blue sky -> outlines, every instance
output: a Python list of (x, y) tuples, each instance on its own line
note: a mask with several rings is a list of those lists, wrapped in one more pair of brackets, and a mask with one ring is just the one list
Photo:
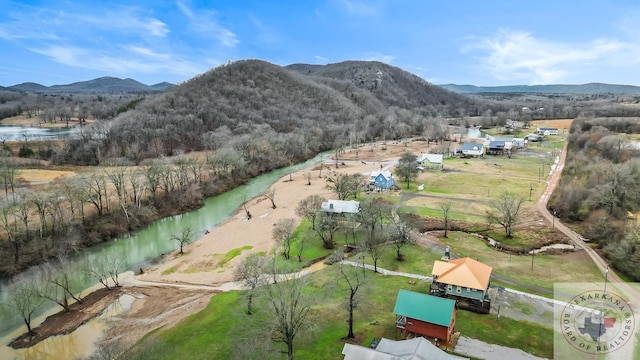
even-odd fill
[(106, 76), (129, 77), (150, 85), (163, 81), (181, 82), (220, 64), (239, 59), (260, 59), (280, 65), (296, 63), (326, 64), (350, 60), (377, 60), (402, 68), (436, 84), (448, 83), (482, 85), (543, 84), (581, 84), (591, 82), (640, 85), (640, 3), (635, 0), (556, 0), (552, 1), (488, 0), (449, 1), (435, 0), (310, 0), (202, 1), (192, 0), (164, 1), (78, 1), (72, 0), (12, 1), (0, 0), (0, 85), (7, 86), (30, 81), (46, 85), (63, 84)]

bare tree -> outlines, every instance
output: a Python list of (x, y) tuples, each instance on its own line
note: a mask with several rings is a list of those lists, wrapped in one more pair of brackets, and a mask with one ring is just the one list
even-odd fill
[(129, 175), (129, 186), (131, 190), (131, 196), (136, 208), (142, 208), (142, 199), (144, 195), (146, 188), (145, 184), (143, 180), (144, 175), (141, 171), (137, 170)]
[(295, 220), (291, 218), (285, 218), (278, 221), (274, 226), (272, 234), (273, 239), (283, 245), (283, 254), (286, 260), (290, 258), (290, 253), (293, 237), (293, 232), (296, 226)]
[(488, 222), (500, 224), (505, 230), (505, 235), (508, 239), (512, 237), (512, 227), (517, 221), (521, 211), (521, 207), (525, 200), (524, 197), (520, 197), (516, 194), (511, 192), (503, 192), (497, 200), (491, 202), (491, 205), (495, 211), (487, 213)]
[(188, 227), (186, 227), (178, 234), (173, 234), (171, 235), (171, 239), (172, 241), (176, 241), (179, 243), (180, 247), (180, 254), (183, 254), (183, 247), (191, 243), (193, 240), (195, 233), (195, 232), (192, 228)]
[(310, 195), (304, 199), (299, 202), (296, 211), (297, 215), (308, 219), (312, 224), (312, 230), (315, 230), (315, 223), (319, 213), (322, 203), (327, 201), (326, 198), (319, 195)]
[(42, 191), (38, 192), (34, 192), (30, 193), (29, 200), (35, 207), (37, 211), (39, 218), (39, 234), (40, 240), (44, 239), (45, 234), (47, 229), (47, 220), (46, 216), (51, 199), (51, 195), (49, 193)]
[(294, 274), (291, 278), (278, 284), (274, 284), (267, 286), (267, 291), (268, 301), (271, 305), (269, 309), (271, 322), (270, 323), (272, 340), (286, 344), (287, 348), (287, 359), (293, 359), (294, 341), (300, 332), (313, 326), (312, 322), (307, 319), (311, 309), (312, 303), (312, 298), (305, 294), (306, 281)]
[(333, 249), (335, 246), (334, 234), (337, 229), (337, 221), (334, 215), (329, 213), (324, 212), (320, 212), (318, 220), (320, 220), (316, 227), (316, 231), (320, 237), (323, 243), (324, 249)]
[(305, 248), (305, 245), (308, 240), (307, 237), (309, 236), (307, 233), (307, 235), (300, 237), (297, 243), (296, 250), (296, 255), (298, 259), (298, 262), (302, 262), (302, 255)]
[(335, 193), (339, 200), (344, 200), (350, 196), (357, 196), (358, 191), (362, 184), (362, 176), (358, 174), (349, 175), (349, 174), (340, 173), (327, 179), (327, 188), (331, 190)]
[(444, 204), (441, 205), (441, 209), (443, 214), (444, 228), (444, 238), (448, 238), (448, 232), (450, 217), (450, 212), (452, 204), (450, 200)]
[(362, 298), (360, 290), (362, 290), (366, 283), (366, 277), (365, 273), (355, 266), (346, 265), (342, 261), (339, 265), (339, 274), (337, 278), (338, 284), (338, 292), (343, 290), (347, 292), (347, 305), (346, 303), (348, 314), (348, 334), (342, 340), (353, 339), (355, 338), (353, 329), (354, 321), (354, 312), (358, 307)]
[(130, 222), (128, 208), (128, 200), (129, 202), (128, 190), (126, 184), (126, 180), (128, 176), (126, 172), (124, 167), (119, 166), (117, 167), (113, 167), (106, 171), (105, 170), (105, 174), (112, 184), (115, 191), (119, 206), (128, 222)]
[(21, 276), (15, 276), (7, 288), (7, 292), (8, 296), (6, 300), (6, 305), (11, 308), (20, 316), (27, 327), (28, 332), (30, 336), (34, 335), (34, 332), (31, 327), (31, 321), (33, 316), (42, 304), (44, 299), (39, 294), (39, 283), (31, 279)]
[(402, 248), (409, 244), (413, 242), (409, 235), (411, 229), (409, 225), (400, 219), (397, 213), (394, 211), (391, 218), (391, 223), (389, 229), (389, 238), (392, 244), (396, 251), (396, 258), (399, 262), (404, 260), (404, 256), (401, 252)]
[(389, 243), (385, 237), (378, 235), (368, 238), (362, 245), (362, 249), (371, 256), (374, 266), (374, 272), (377, 272), (377, 264), (380, 259), (384, 253)]
[(410, 181), (416, 178), (419, 172), (416, 161), (417, 157), (409, 152), (404, 152), (395, 168), (396, 172), (401, 179), (406, 180), (407, 188), (409, 188)]
[(62, 307), (66, 313), (70, 311), (70, 298), (82, 304), (82, 299), (75, 295), (71, 287), (71, 282), (72, 274), (67, 260), (60, 256), (58, 258), (43, 265), (40, 270), (39, 279), (43, 285), (39, 289), (39, 295), (43, 298), (54, 302)]
[(247, 298), (248, 298), (247, 312), (248, 316), (253, 314), (252, 307), (252, 301), (254, 294), (256, 288), (267, 283), (266, 273), (268, 260), (264, 255), (251, 254), (245, 258), (243, 262), (235, 269), (235, 279), (241, 282), (244, 286), (248, 288)]
[(93, 205), (97, 212), (98, 216), (100, 216), (104, 213), (105, 209), (108, 210), (108, 199), (107, 186), (105, 178), (103, 175), (97, 175), (83, 179), (85, 201)]
[(387, 219), (391, 218), (393, 210), (392, 204), (380, 197), (367, 197), (362, 201), (360, 203), (360, 210), (358, 214), (358, 218), (360, 222), (367, 230), (367, 237), (369, 241), (373, 241), (373, 239), (376, 235), (376, 229)]
[[(15, 188), (15, 184), (16, 178), (18, 172), (18, 168), (16, 162), (12, 157), (0, 157), (0, 180), (3, 184), (5, 192), (5, 197), (8, 197), (9, 189), (13, 193)], [(4, 149), (4, 144), (5, 140), (0, 139)]]
[(112, 287), (120, 287), (118, 276), (121, 269), (122, 260), (116, 257), (105, 256), (107, 257), (99, 256), (88, 261), (85, 267), (88, 274), (104, 286), (107, 290), (111, 290), (112, 288), (109, 284), (109, 279), (113, 283)]
[(276, 209), (277, 207), (274, 201), (276, 193), (276, 191), (275, 187), (271, 187), (265, 192), (264, 196), (268, 199), (269, 199), (272, 205), (272, 209)]
[(17, 228), (17, 224), (19, 220), (18, 202), (8, 198), (0, 202), (0, 223), (2, 224), (2, 228), (8, 241), (11, 246), (13, 253), (14, 263), (15, 267), (19, 265), (22, 244), (24, 239), (20, 235)]

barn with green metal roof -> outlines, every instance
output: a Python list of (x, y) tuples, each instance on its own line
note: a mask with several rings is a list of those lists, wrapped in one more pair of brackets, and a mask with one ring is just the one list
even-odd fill
[(426, 338), (437, 339), (448, 345), (455, 329), (456, 319), (456, 302), (453, 300), (410, 291), (401, 289), (398, 294), (394, 310), (396, 317), (396, 328), (401, 330), (405, 339), (412, 334), (415, 336), (422, 336)]

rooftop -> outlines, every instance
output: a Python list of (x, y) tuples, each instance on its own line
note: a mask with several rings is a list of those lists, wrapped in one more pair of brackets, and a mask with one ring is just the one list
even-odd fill
[(448, 299), (429, 295), (401, 289), (398, 294), (394, 310), (394, 314), (403, 316), (422, 321), (447, 327), (451, 325), (452, 319), (452, 314), (455, 308), (455, 301)]
[(441, 261), (435, 261), (433, 266), (432, 275), (437, 276), (437, 282), (485, 291), (488, 286), (492, 271), (492, 267), (470, 258), (466, 257), (465, 258), (453, 259), (447, 262)]

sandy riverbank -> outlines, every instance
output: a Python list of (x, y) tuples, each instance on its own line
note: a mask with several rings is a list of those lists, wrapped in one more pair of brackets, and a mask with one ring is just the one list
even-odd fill
[[(270, 201), (262, 195), (247, 201), (247, 206), (253, 217), (248, 221), (242, 207), (230, 218), (193, 243), (184, 248), (185, 254), (181, 255), (176, 251), (165, 255), (159, 264), (151, 268), (144, 269), (145, 273), (134, 277), (129, 282), (124, 275), (121, 281), (125, 286), (121, 292), (133, 297), (131, 307), (119, 315), (108, 320), (103, 333), (96, 345), (102, 349), (109, 346), (130, 346), (156, 327), (171, 328), (184, 318), (203, 309), (214, 294), (221, 290), (191, 287), (187, 284), (219, 285), (233, 280), (233, 270), (248, 254), (272, 251), (274, 244), (272, 233), (273, 225), (283, 218), (293, 218), (300, 222), (295, 210), (300, 200), (315, 194), (330, 198), (336, 197), (328, 188), (324, 177), (332, 173), (368, 173), (394, 161), (406, 150), (418, 154), (426, 149), (425, 142), (415, 142), (406, 146), (400, 143), (387, 145), (384, 151), (380, 146), (362, 147), (356, 156), (353, 148), (342, 154), (338, 169), (333, 161), (326, 162), (321, 173), (318, 166), (311, 171), (311, 185), (307, 185), (309, 169), (281, 177), (273, 186), (276, 191), (274, 200), (277, 207), (273, 209)], [(46, 327), (37, 329), (44, 338), (72, 331), (84, 323), (67, 316), (59, 316), (46, 320)], [(104, 300), (92, 305), (84, 305), (81, 312), (89, 312), (94, 315), (100, 314), (108, 305)], [(247, 247), (241, 253), (226, 263), (221, 264), (224, 255), (233, 250)], [(180, 288), (152, 283), (186, 284)], [(127, 334), (125, 339), (121, 334)], [(58, 342), (63, 343), (62, 337)]]
[[(239, 209), (232, 217), (184, 249), (184, 254), (180, 255), (177, 251), (165, 255), (164, 260), (154, 268), (146, 269), (144, 274), (138, 277), (142, 280), (165, 282), (215, 285), (233, 280), (233, 270), (248, 254), (271, 251), (275, 244), (272, 238), (272, 227), (281, 219), (292, 218), (299, 222), (300, 218), (296, 213), (296, 207), (301, 200), (311, 195), (320, 195), (328, 199), (336, 196), (327, 187), (326, 179), (319, 177), (319, 170), (312, 170), (311, 185), (308, 185), (307, 175), (309, 170), (303, 170), (290, 175), (285, 176), (274, 183), (276, 209), (272, 208), (271, 202), (265, 196), (259, 196), (248, 201), (246, 205), (253, 217), (248, 220), (243, 209)], [(322, 177), (336, 172), (353, 174), (369, 172), (380, 168), (379, 162), (370, 162), (365, 164), (349, 162), (336, 169), (334, 165), (326, 164), (322, 172)], [(221, 263), (225, 254), (235, 249), (246, 248), (241, 254), (225, 264)]]

